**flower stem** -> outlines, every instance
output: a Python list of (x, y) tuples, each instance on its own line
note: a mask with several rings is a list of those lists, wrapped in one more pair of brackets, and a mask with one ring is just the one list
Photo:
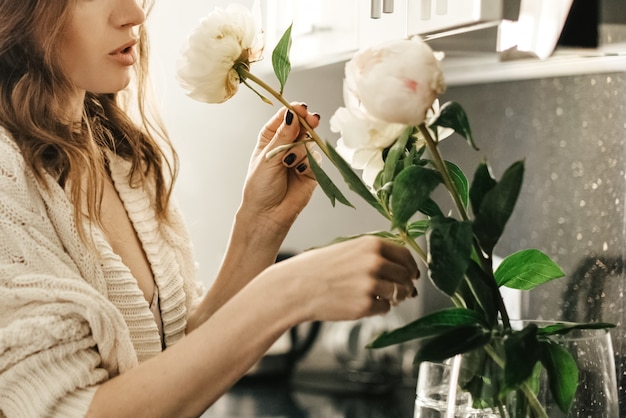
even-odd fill
[(460, 198), (458, 191), (455, 186), (445, 163), (443, 160), (435, 142), (426, 126), (422, 123), (418, 128), (424, 137), (428, 147), (434, 158), (434, 162), (436, 167), (443, 177), (444, 183), (452, 198), (462, 219), (465, 221), (469, 219), (467, 212)]
[[(530, 387), (529, 387), (527, 383), (521, 383), (520, 388), (524, 394), (530, 406), (534, 410), (536, 418), (549, 418), (545, 410)], [(498, 366), (504, 370), (505, 366), (505, 362), (496, 352), (489, 344), (484, 346), (485, 353), (486, 352)]]
[(400, 231), (400, 235), (403, 241), (413, 249), (419, 255), (423, 262), (427, 262), (427, 257), (426, 253), (419, 245), (415, 240), (409, 237), (405, 231)]
[(318, 147), (323, 151), (326, 156), (330, 158), (327, 148), (328, 147), (306, 120), (298, 115), (294, 108), (284, 97), (284, 96), (262, 80), (250, 72), (246, 66), (241, 66), (237, 71), (246, 76), (246, 78), (251, 80), (270, 94), (288, 109), (291, 110), (298, 119), (300, 123), (312, 137)]
[[(458, 191), (452, 180), (451, 176), (434, 140), (426, 127), (423, 123), (418, 126), (420, 131), (424, 137), (428, 147), (433, 156), (435, 165), (438, 170), (443, 176), (444, 183), (452, 198), (462, 219), (466, 221), (470, 219), (462, 202)], [(505, 328), (510, 330), (510, 320), (502, 297), (496, 284), (494, 279), (488, 283), (493, 289), (496, 295), (495, 302), (499, 311)], [(486, 261), (483, 253), (479, 245), (476, 245), (477, 249), (477, 253), (483, 262)], [(489, 273), (490, 269), (484, 268), (484, 262), (482, 267)], [(488, 276), (493, 277), (493, 272)]]

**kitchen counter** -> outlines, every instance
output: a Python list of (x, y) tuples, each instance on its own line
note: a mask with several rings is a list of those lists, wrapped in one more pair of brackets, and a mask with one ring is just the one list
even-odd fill
[(409, 418), (413, 416), (413, 408), (415, 396), (415, 382), (412, 378), (406, 381), (392, 380), (373, 382), (356, 382), (351, 377), (330, 371), (297, 372), (290, 378), (262, 378), (242, 380), (203, 414), (201, 418), (345, 418), (351, 417), (366, 418)]

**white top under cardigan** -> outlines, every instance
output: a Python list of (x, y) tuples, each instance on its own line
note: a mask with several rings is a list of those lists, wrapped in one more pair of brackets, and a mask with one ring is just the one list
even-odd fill
[[(6, 130), (0, 127), (0, 417), (84, 417), (98, 384), (161, 352), (161, 341), (153, 315), (135, 279), (98, 229), (92, 229), (97, 255), (90, 251), (79, 239), (73, 217), (73, 207), (64, 191), (52, 177), (46, 178), (48, 190), (39, 183)], [(159, 225), (152, 207), (151, 190), (131, 188), (127, 180), (129, 164), (115, 155), (109, 155), (111, 176), (149, 260), (158, 287), (165, 344), (170, 347), (183, 337), (188, 313), (199, 303), (201, 288), (194, 278), (196, 267), (188, 234), (178, 211), (172, 208), (170, 227)]]

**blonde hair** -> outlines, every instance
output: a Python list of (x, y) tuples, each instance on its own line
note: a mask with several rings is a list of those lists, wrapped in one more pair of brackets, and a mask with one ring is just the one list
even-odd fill
[[(103, 182), (107, 174), (104, 149), (108, 149), (132, 163), (129, 181), (133, 187), (140, 187), (152, 182), (155, 191), (154, 206), (158, 217), (167, 223), (167, 210), (172, 188), (178, 169), (177, 156), (158, 117), (151, 116), (147, 102), (148, 42), (144, 26), (139, 27), (139, 58), (135, 67), (134, 87), (135, 92), (134, 103), (138, 121), (133, 121), (127, 112), (131, 109), (130, 88), (122, 94), (98, 94), (86, 92), (83, 116), (80, 126), (67, 122), (61, 104), (67, 103), (72, 92), (72, 85), (61, 69), (59, 61), (60, 38), (67, 24), (70, 13), (77, 0), (0, 0), (0, 124), (10, 132), (20, 148), (25, 159), (41, 183), (46, 173), (55, 176), (63, 187), (67, 186), (75, 209), (75, 219), (82, 239), (87, 238), (82, 225), (83, 207), (90, 221), (100, 224), (100, 206)], [(152, 5), (150, 0), (145, 0), (143, 6), (147, 14)]]

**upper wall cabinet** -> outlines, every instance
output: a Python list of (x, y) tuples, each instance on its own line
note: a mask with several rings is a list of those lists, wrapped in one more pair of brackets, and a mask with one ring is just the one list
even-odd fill
[(388, 40), (401, 39), (407, 37), (408, 9), (408, 4), (416, 0), (359, 0), (357, 15), (358, 17), (358, 44), (359, 48), (364, 48), (372, 46)]
[[(626, 52), (626, 14), (623, 10), (623, 0), (365, 0), (260, 0), (264, 13), (264, 25), (267, 35), (266, 58), (262, 65), (271, 71), (271, 50), (287, 27), (293, 23), (292, 65), (294, 69), (312, 68), (349, 59), (357, 50), (379, 44), (384, 41), (420, 35), (436, 50), (445, 52), (444, 69), (448, 83), (470, 83), (571, 74), (575, 71), (585, 73), (594, 72), (623, 71)], [(575, 16), (581, 16), (597, 33), (598, 46), (591, 48), (573, 48), (571, 44), (557, 44), (564, 22), (579, 36), (582, 26)], [(567, 45), (558, 50), (557, 45)], [(598, 59), (586, 59), (591, 55)]]
[(263, 23), (266, 33), (266, 58), (263, 64), (267, 69), (271, 69), (271, 52), (287, 28), (292, 25), (292, 35), (293, 41), (290, 55), (293, 68), (303, 68), (316, 67), (344, 60), (353, 54), (359, 47), (358, 6), (363, 0), (261, 0), (263, 16)]
[[(292, 34), (293, 42), (291, 53), (292, 62), (295, 68), (305, 68), (319, 66), (349, 58), (356, 50), (378, 44), (384, 41), (446, 30), (501, 19), (503, 12), (503, 0), (309, 0), (305, 1), (289, 0), (266, 0), (261, 2), (263, 10), (263, 18), (268, 50), (267, 56), (269, 61), (271, 51), (289, 25), (293, 24)], [(269, 67), (272, 63), (266, 62), (262, 65)]]

